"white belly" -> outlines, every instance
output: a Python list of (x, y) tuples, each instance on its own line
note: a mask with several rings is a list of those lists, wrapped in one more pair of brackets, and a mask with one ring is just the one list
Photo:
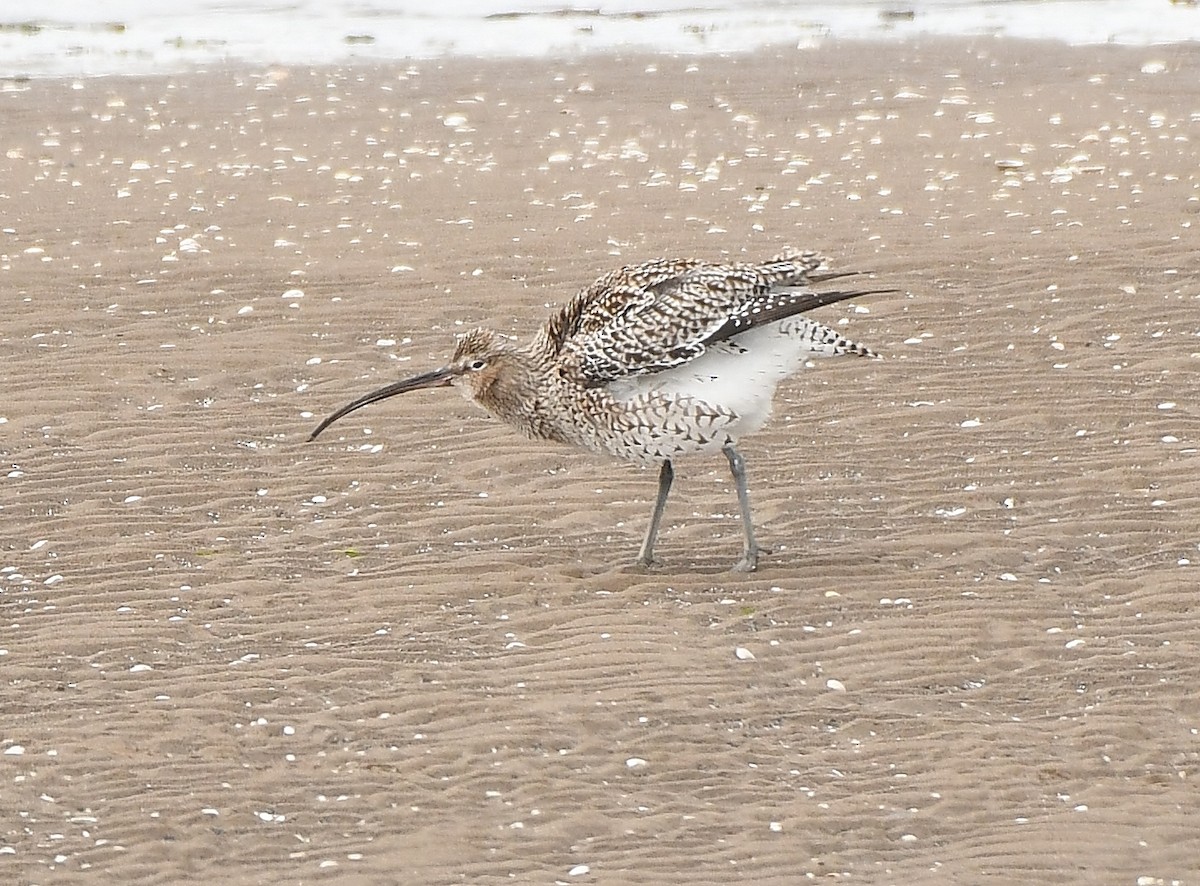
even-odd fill
[[(700, 402), (731, 414), (731, 420), (721, 429), (729, 439), (735, 440), (762, 427), (769, 418), (775, 391), (781, 381), (799, 370), (812, 357), (846, 353), (845, 341), (833, 330), (798, 316), (746, 332), (713, 346), (696, 359), (665, 371), (619, 379), (609, 384), (609, 392), (618, 400), (632, 401), (645, 396), (677, 397)], [(703, 446), (693, 451), (705, 451), (715, 447)]]

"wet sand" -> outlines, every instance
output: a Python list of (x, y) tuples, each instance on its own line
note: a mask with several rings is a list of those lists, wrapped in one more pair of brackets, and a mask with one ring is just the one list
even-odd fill
[[(1191, 47), (1079, 48), (982, 40), (894, 45), (846, 44), (738, 58), (591, 57), (559, 62), (427, 62), (366, 68), (225, 70), (161, 78), (7, 83), (0, 163), (0, 608), (0, 878), (6, 882), (265, 883), (1193, 883), (1200, 868), (1199, 413), (1200, 55)], [(788, 244), (817, 249), (901, 292), (822, 309), (819, 315), (888, 359), (826, 361), (784, 385), (770, 427), (744, 443), (761, 543), (772, 549), (756, 575), (729, 574), (742, 541), (724, 460), (680, 462), (653, 572), (631, 569), (655, 492), (654, 473), (522, 439), (448, 391), (379, 403), (304, 443), (317, 419), (375, 385), (441, 364), (464, 325), (487, 324), (520, 336), (604, 269), (662, 255), (766, 258)]]

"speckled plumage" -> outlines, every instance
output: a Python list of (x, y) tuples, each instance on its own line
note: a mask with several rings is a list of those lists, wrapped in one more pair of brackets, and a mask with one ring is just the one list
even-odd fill
[(788, 250), (763, 263), (711, 263), (698, 260), (660, 260), (624, 267), (602, 276), (555, 312), (526, 346), (516, 346), (488, 329), (474, 329), (461, 336), (449, 366), (377, 390), (341, 408), (318, 426), (312, 438), (345, 414), (379, 399), (420, 388), (454, 384), (467, 397), (530, 438), (555, 441), (642, 463), (660, 465), (659, 497), (638, 561), (648, 565), (653, 559), (653, 545), (673, 475), (673, 461), (683, 455), (721, 451), (728, 457), (737, 488), (746, 537), (744, 555), (735, 568), (754, 569), (759, 551), (753, 535), (743, 464), (735, 441), (766, 423), (776, 385), (814, 356), (876, 355), (830, 328), (798, 315), (869, 291), (816, 291), (812, 284), (848, 274), (822, 274), (824, 259), (816, 253)]
[(543, 330), (552, 351), (556, 349), (588, 385), (598, 385), (623, 377), (665, 370), (700, 357), (708, 347), (755, 326), (811, 309), (830, 302), (806, 287), (810, 273), (823, 266), (825, 260), (818, 253), (787, 250), (764, 264), (734, 263), (715, 264), (697, 260), (658, 260), (614, 270), (585, 288), (547, 322)]

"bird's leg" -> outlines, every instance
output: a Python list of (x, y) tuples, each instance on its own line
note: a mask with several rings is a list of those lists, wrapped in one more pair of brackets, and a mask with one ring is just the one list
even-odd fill
[(657, 499), (648, 529), (641, 548), (637, 562), (643, 566), (649, 566), (653, 564), (653, 549), (665, 507), (666, 502), (674, 477), (673, 467), (670, 460), (664, 460), (660, 469)]
[(745, 542), (743, 557), (733, 566), (733, 571), (744, 572), (754, 571), (757, 567), (759, 550), (754, 534), (746, 475), (744, 458), (731, 442), (722, 448), (729, 462), (737, 493), (744, 528)]

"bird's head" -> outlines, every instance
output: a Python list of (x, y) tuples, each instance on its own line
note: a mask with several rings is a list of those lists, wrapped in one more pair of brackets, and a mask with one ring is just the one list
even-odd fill
[(475, 328), (460, 336), (451, 362), (448, 368), (451, 373), (450, 383), (458, 387), (464, 396), (477, 402), (484, 402), (495, 385), (505, 374), (505, 367), (512, 362), (513, 349), (493, 331), (485, 328)]
[(456, 386), (469, 399), (485, 404), (497, 381), (503, 376), (505, 365), (513, 360), (513, 348), (492, 331), (484, 328), (475, 328), (461, 335), (451, 362), (445, 367), (395, 382), (371, 392), (343, 406), (321, 422), (310, 435), (309, 440), (313, 440), (331, 424), (359, 408), (395, 395), (433, 387)]

